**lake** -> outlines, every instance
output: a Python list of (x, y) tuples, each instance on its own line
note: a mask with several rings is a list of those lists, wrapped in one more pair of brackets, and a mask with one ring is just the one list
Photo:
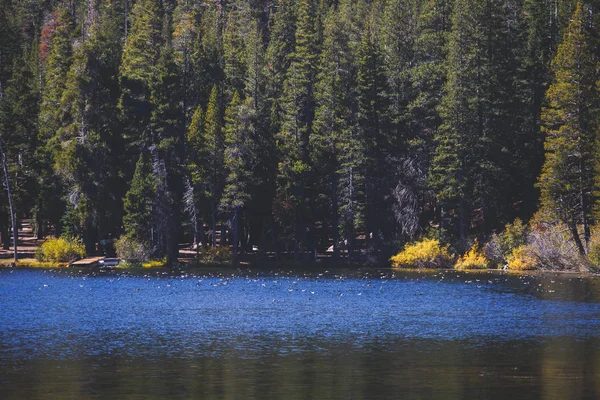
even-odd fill
[(188, 272), (0, 269), (0, 391), (2, 399), (472, 399), (600, 399), (600, 278), (568, 274), (510, 275), (499, 272), (469, 273), (453, 272), (393, 272), (388, 269), (330, 270), (320, 267), (313, 270), (201, 269)]

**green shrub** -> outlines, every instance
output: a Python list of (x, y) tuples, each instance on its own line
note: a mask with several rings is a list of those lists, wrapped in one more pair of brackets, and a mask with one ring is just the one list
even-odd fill
[(494, 234), (485, 246), (483, 251), (485, 255), (489, 260), (498, 265), (505, 265), (508, 261), (508, 257), (512, 254), (513, 250), (525, 245), (530, 231), (529, 227), (518, 218), (511, 224), (506, 224), (503, 232), (499, 234)]
[(434, 239), (423, 239), (422, 241), (407, 245), (402, 251), (390, 259), (393, 267), (422, 268), (444, 268), (449, 266), (453, 258), (450, 254), (448, 249), (450, 245), (442, 246), (438, 240)]
[(79, 239), (59, 237), (61, 238), (52, 238), (45, 242), (36, 252), (36, 257), (40, 262), (67, 263), (85, 257), (86, 254), (84, 246)]
[(127, 262), (127, 263), (135, 265), (144, 263), (150, 259), (150, 251), (145, 244), (126, 235), (124, 235), (117, 239), (114, 244), (117, 257)]
[(204, 262), (228, 262), (232, 260), (231, 254), (228, 247), (216, 247), (204, 246), (201, 251), (201, 260)]
[(485, 269), (489, 267), (489, 261), (482, 252), (479, 245), (476, 239), (470, 250), (458, 259), (454, 267), (455, 269), (462, 270)]
[(589, 246), (589, 250), (587, 256), (587, 261), (590, 268), (595, 271), (600, 271), (600, 230), (600, 226), (594, 226), (592, 230), (592, 234)]

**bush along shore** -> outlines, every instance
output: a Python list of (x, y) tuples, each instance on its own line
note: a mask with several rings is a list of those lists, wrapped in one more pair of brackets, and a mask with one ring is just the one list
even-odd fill
[(532, 271), (536, 270), (547, 271), (584, 272), (596, 273), (600, 271), (600, 226), (591, 228), (589, 237), (584, 244), (584, 252), (580, 251), (573, 238), (571, 228), (560, 222), (543, 222), (537, 214), (528, 225), (518, 219), (506, 225), (503, 231), (492, 235), (481, 245), (477, 238), (457, 243), (442, 243), (439, 238), (427, 237), (408, 243), (395, 255), (390, 260), (393, 268), (436, 268), (464, 270), (499, 269), (515, 271)]

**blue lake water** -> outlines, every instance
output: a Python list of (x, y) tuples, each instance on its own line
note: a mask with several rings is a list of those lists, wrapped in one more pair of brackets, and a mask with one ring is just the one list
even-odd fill
[(409, 399), (596, 399), (600, 398), (600, 278), (555, 274), (520, 276), (498, 273), (416, 272), (364, 269), (357, 271), (323, 268), (311, 270), (231, 270), (209, 269), (181, 272), (104, 272), (92, 270), (28, 270), (0, 269), (0, 398), (5, 399), (167, 399), (191, 398), (214, 399), (325, 399), (398, 398)]

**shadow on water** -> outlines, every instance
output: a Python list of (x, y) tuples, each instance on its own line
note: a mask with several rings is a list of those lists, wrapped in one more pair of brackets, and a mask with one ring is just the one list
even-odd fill
[(212, 268), (189, 271), (36, 271), (0, 269), (0, 387), (3, 399), (165, 398), (244, 399), (368, 398), (439, 399), (551, 399), (600, 398), (600, 278), (556, 274), (517, 276), (495, 273), (466, 274), (449, 271), (424, 273), (369, 269), (356, 270), (334, 269), (288, 270), (255, 269), (233, 270)]

